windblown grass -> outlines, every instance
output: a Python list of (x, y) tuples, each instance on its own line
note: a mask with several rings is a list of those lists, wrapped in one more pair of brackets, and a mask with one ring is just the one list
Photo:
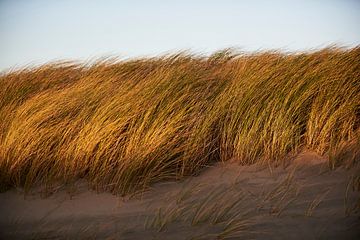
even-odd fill
[[(313, 53), (289, 54), (277, 52), (267, 52), (250, 54), (238, 53), (227, 50), (215, 53), (209, 57), (199, 56), (185, 53), (137, 60), (107, 60), (88, 65), (75, 64), (68, 62), (49, 64), (40, 67), (13, 71), (0, 75), (0, 175), (2, 188), (9, 186), (21, 186), (27, 189), (37, 184), (71, 183), (79, 178), (86, 178), (93, 187), (122, 194), (126, 194), (147, 186), (152, 182), (194, 174), (210, 162), (237, 159), (242, 165), (259, 162), (279, 164), (286, 154), (305, 147), (321, 154), (331, 153), (336, 156), (335, 150), (354, 143), (350, 149), (359, 149), (360, 105), (360, 48), (348, 49), (328, 48)], [(331, 165), (341, 164), (341, 157), (338, 164), (332, 159)]]

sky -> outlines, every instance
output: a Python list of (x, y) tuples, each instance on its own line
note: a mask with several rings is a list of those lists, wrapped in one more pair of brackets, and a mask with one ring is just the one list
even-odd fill
[(63, 59), (87, 61), (101, 57), (116, 56), (122, 58), (152, 56), (183, 50), (207, 54), (224, 48), (233, 47), (245, 51), (254, 51), (272, 49), (280, 49), (286, 51), (302, 51), (313, 50), (335, 44), (347, 47), (360, 46), (360, 0), (275, 0), (269, 1), (201, 0), (162, 1), (156, 0), (147, 1), (133, 0), (129, 1), (93, 0), (0, 0), (0, 71), (15, 67), (30, 66)]

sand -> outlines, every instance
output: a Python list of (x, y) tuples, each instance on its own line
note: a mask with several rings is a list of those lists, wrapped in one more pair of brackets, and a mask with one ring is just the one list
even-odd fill
[(78, 181), (75, 188), (71, 189), (64, 187), (57, 189), (49, 196), (44, 197), (39, 189), (24, 197), (22, 189), (12, 189), (0, 195), (0, 239), (360, 239), (360, 195), (359, 188), (360, 166), (347, 169), (341, 167), (331, 171), (327, 166), (326, 159), (311, 152), (303, 152), (294, 158), (288, 166), (273, 168), (258, 165), (250, 166), (240, 166), (233, 162), (219, 163), (206, 169), (198, 176), (187, 178), (181, 181), (157, 183), (145, 192), (129, 197), (121, 197), (106, 193), (99, 193), (89, 190), (85, 181)]

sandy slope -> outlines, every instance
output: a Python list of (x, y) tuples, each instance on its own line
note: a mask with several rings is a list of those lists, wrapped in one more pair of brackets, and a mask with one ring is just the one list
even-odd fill
[(88, 190), (85, 183), (79, 182), (75, 190), (60, 189), (47, 198), (42, 198), (38, 192), (25, 198), (19, 190), (13, 190), (0, 194), (0, 239), (82, 239), (86, 238), (95, 239), (268, 239), (360, 239), (360, 193), (358, 188), (360, 172), (359, 166), (348, 170), (340, 168), (330, 172), (326, 166), (325, 159), (309, 152), (304, 152), (295, 158), (289, 166), (270, 170), (268, 167), (252, 166), (243, 167), (233, 163), (220, 163), (204, 171), (200, 176), (188, 178), (183, 181), (157, 184), (148, 191), (130, 199), (117, 197), (107, 193), (98, 193)]

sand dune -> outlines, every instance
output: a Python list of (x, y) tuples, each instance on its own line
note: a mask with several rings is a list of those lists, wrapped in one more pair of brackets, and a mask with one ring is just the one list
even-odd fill
[(249, 165), (257, 162), (279, 164), (286, 155), (295, 153), (304, 148), (330, 156), (329, 166), (350, 165), (355, 156), (360, 156), (360, 117), (359, 113), (360, 85), (360, 47), (348, 48), (329, 47), (312, 52), (287, 53), (280, 51), (270, 51), (247, 53), (226, 49), (214, 53), (209, 56), (182, 52), (142, 59), (101, 59), (92, 63), (81, 63), (69, 61), (48, 63), (38, 67), (17, 69), (0, 75), (0, 192), (12, 187), (18, 187), (30, 190), (39, 185), (68, 184), (85, 177), (94, 187), (118, 194), (126, 195), (157, 182), (191, 176), (200, 172), (205, 165), (236, 159), (240, 165)]
[(120, 197), (106, 193), (99, 193), (89, 190), (85, 182), (79, 181), (74, 189), (64, 188), (56, 189), (50, 196), (42, 197), (42, 191), (38, 189), (25, 197), (20, 189), (14, 189), (0, 194), (0, 225), (1, 239), (134, 239), (312, 239), (360, 239), (360, 216), (359, 166), (350, 169), (340, 168), (330, 171), (326, 164), (326, 159), (311, 152), (303, 152), (294, 158), (288, 166), (271, 169), (260, 165), (242, 166), (231, 162), (219, 163), (204, 170), (199, 176), (187, 178), (179, 182), (168, 182), (156, 184), (146, 191), (130, 197)]

